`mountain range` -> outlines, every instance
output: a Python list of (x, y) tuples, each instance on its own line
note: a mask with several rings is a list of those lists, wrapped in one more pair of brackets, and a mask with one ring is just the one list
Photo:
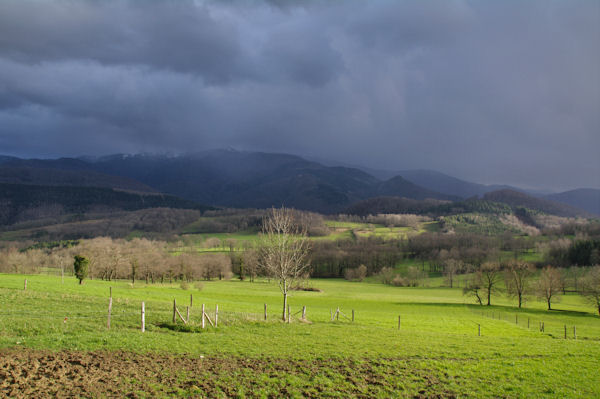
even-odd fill
[[(408, 170), (386, 175), (360, 168), (343, 166), (328, 166), (296, 155), (228, 150), (210, 150), (193, 154), (174, 156), (147, 154), (51, 159), (21, 159), (14, 157), (0, 156), (0, 183), (29, 186), (99, 188), (118, 190), (145, 196), (161, 193), (210, 206), (250, 208), (263, 208), (281, 205), (326, 213), (340, 212), (356, 202), (376, 197), (399, 197), (415, 200), (433, 200), (451, 202), (473, 197), (486, 196), (493, 192), (502, 193), (485, 199), (510, 201), (540, 207), (562, 215), (587, 216), (591, 213), (600, 215), (600, 190), (584, 189), (549, 195), (543, 198), (538, 198), (508, 186), (489, 186), (466, 181), (434, 171), (424, 170)], [(0, 194), (0, 203), (8, 201)], [(190, 203), (180, 202), (179, 207)]]

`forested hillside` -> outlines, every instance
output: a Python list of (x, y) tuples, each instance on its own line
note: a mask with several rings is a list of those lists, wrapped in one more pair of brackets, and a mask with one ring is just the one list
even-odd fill
[(138, 194), (106, 188), (41, 186), (0, 183), (0, 224), (5, 225), (36, 219), (51, 219), (66, 214), (79, 214), (122, 210), (127, 211), (159, 207), (204, 210), (211, 208), (193, 202), (168, 195), (150, 194)]

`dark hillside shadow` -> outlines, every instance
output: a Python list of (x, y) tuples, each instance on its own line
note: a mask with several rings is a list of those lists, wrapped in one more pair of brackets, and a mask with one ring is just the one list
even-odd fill
[(499, 311), (505, 313), (524, 313), (540, 315), (560, 315), (578, 317), (583, 317), (597, 319), (600, 323), (600, 318), (594, 313), (590, 312), (555, 309), (550, 310), (526, 308), (526, 307), (519, 309), (518, 308), (504, 305), (490, 305), (492, 306), (473, 304), (447, 303), (434, 303), (412, 302), (395, 302), (396, 305), (421, 306), (453, 308), (467, 308), (474, 311)]

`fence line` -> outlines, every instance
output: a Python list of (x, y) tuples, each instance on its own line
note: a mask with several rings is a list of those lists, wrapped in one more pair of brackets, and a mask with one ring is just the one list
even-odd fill
[[(470, 312), (485, 318), (501, 321), (529, 331), (541, 333), (554, 338), (573, 339), (578, 339), (577, 325), (566, 324), (562, 321), (553, 321), (551, 315), (546, 319), (542, 317), (534, 317), (530, 314), (498, 309), (475, 309), (468, 305)], [(106, 327), (109, 331), (113, 325), (113, 321), (131, 323), (136, 313), (132, 309), (134, 299), (124, 298), (125, 302), (119, 300), (113, 301), (112, 287), (109, 287), (108, 311), (89, 311), (69, 310), (59, 311), (53, 314), (43, 313), (27, 313), (26, 318), (49, 320), (60, 320), (64, 323), (72, 323), (80, 319), (102, 319), (106, 321)], [(226, 325), (244, 322), (253, 322), (282, 320), (280, 316), (273, 316), (269, 318), (267, 311), (267, 304), (264, 303), (264, 313), (220, 310), (218, 304), (215, 305), (214, 317), (206, 311), (205, 304), (202, 304), (201, 322), (202, 328), (206, 328), (206, 321), (214, 328), (218, 328), (219, 324)], [(147, 310), (151, 320), (155, 321), (159, 318), (168, 318), (168, 311), (164, 301), (158, 301), (150, 302), (150, 308), (146, 309), (147, 301), (141, 301), (141, 308), (141, 332), (145, 331)], [(186, 308), (186, 318), (178, 309), (176, 299), (173, 300), (173, 322), (180, 320), (186, 325), (190, 323), (195, 324), (198, 320), (193, 320), (190, 309), (193, 305), (193, 294), (189, 296), (189, 304)], [(340, 314), (343, 319), (354, 322), (356, 315), (355, 310), (351, 309), (351, 317), (345, 314), (339, 306), (334, 310), (329, 309), (330, 321), (340, 322)], [(296, 315), (301, 314), (301, 321), (307, 321), (307, 306), (303, 305), (299, 310), (292, 313), (290, 303), (286, 309), (286, 322), (289, 323), (293, 320), (297, 320)], [(23, 312), (15, 311), (2, 311), (0, 316), (23, 318)], [(405, 330), (406, 326), (402, 322), (402, 315), (398, 315), (398, 320), (397, 328)], [(310, 314), (318, 314), (317, 320), (323, 320), (324, 309), (320, 306), (319, 311)], [(481, 337), (484, 323), (479, 322), (477, 326), (477, 335)], [(594, 337), (584, 334), (579, 338), (600, 340), (600, 338)], [(24, 279), (23, 291), (27, 291), (27, 279)], [(390, 314), (390, 321), (394, 318)]]
[[(526, 324), (524, 314), (520, 320), (518, 312), (514, 314), (514, 324), (512, 315), (510, 311), (488, 310), (482, 310), (480, 311), (473, 311), (483, 317), (484, 317), (513, 324), (517, 327), (531, 331), (537, 331), (548, 336), (557, 338), (561, 337), (564, 339), (577, 339), (577, 326), (575, 325), (570, 326), (562, 322), (534, 317), (528, 314), (526, 318)], [(573, 334), (568, 333), (572, 327)], [(537, 327), (534, 327), (536, 323), (537, 321)]]

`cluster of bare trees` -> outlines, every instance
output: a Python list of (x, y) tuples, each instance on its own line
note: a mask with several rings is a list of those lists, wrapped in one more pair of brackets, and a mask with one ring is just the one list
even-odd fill
[[(464, 294), (473, 296), (479, 304), (491, 305), (492, 294), (504, 294), (517, 300), (517, 304), (520, 309), (530, 297), (534, 296), (546, 303), (548, 310), (552, 310), (552, 304), (559, 301), (561, 296), (566, 292), (566, 276), (570, 274), (570, 270), (546, 266), (538, 274), (534, 265), (530, 263), (518, 260), (512, 260), (503, 265), (497, 262), (487, 262), (481, 265), (469, 278), (463, 289)], [(578, 289), (575, 290), (595, 306), (600, 315), (600, 266), (587, 267), (585, 272), (580, 274), (578, 269)]]
[(197, 252), (173, 253), (177, 246), (161, 241), (142, 239), (125, 240), (106, 237), (99, 237), (88, 240), (83, 240), (76, 246), (65, 248), (17, 250), (16, 248), (10, 248), (0, 251), (0, 270), (4, 272), (19, 273), (34, 273), (53, 268), (63, 274), (73, 272), (73, 259), (75, 255), (81, 255), (89, 259), (88, 278), (108, 280), (120, 279), (143, 280), (150, 283), (178, 280), (190, 281), (194, 280), (231, 277), (231, 258), (224, 254), (201, 254)]
[(388, 240), (378, 237), (355, 237), (355, 240), (326, 240), (313, 243), (313, 248), (311, 256), (311, 275), (317, 277), (343, 277), (346, 270), (355, 269), (363, 265), (367, 268), (367, 275), (377, 274), (385, 267), (393, 267), (404, 258), (402, 244), (402, 240)]
[(18, 273), (27, 274), (36, 273), (45, 268), (52, 267), (56, 267), (60, 268), (60, 265), (66, 265), (71, 258), (65, 261), (64, 257), (57, 254), (47, 255), (46, 251), (39, 249), (32, 249), (28, 251), (22, 251), (13, 246), (8, 248), (5, 248), (0, 251), (0, 272), (7, 273)]
[(421, 271), (431, 273), (443, 273), (449, 286), (453, 287), (461, 275), (474, 272), (486, 262), (498, 260), (502, 251), (518, 255), (535, 248), (536, 242), (529, 238), (516, 238), (512, 235), (496, 237), (465, 233), (461, 234), (425, 233), (411, 237), (407, 240), (376, 237), (356, 237), (348, 240), (324, 241), (313, 243), (311, 275), (318, 277), (344, 277), (347, 270), (357, 269), (360, 265), (366, 265), (368, 276), (380, 273), (383, 268), (392, 268), (405, 258), (417, 260), (420, 264)]

